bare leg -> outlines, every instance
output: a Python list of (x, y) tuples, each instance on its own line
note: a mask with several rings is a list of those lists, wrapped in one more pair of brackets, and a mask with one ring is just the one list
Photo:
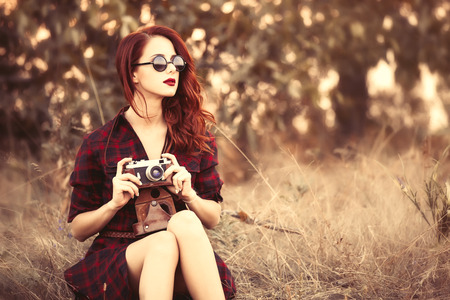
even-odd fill
[(139, 291), (139, 296), (141, 300), (150, 299), (172, 299), (174, 284), (174, 276), (179, 258), (178, 246), (174, 234), (167, 231), (163, 231), (152, 234), (141, 240), (135, 242), (128, 246), (126, 253), (126, 258), (128, 267), (130, 283), (135, 292)]
[(192, 211), (181, 211), (174, 215), (169, 222), (167, 230), (175, 235), (179, 246), (180, 264), (183, 276), (187, 287), (191, 296), (196, 300), (225, 299), (223, 290), (212, 247), (201, 223), (197, 216)]

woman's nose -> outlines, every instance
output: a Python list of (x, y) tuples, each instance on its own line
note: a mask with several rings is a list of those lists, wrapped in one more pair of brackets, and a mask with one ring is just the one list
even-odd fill
[(167, 68), (166, 70), (170, 73), (176, 72), (176, 69), (173, 63), (168, 63)]

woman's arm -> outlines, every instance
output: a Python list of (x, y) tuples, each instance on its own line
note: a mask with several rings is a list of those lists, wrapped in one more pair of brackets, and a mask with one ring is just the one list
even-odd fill
[(115, 207), (111, 200), (105, 204), (99, 208), (95, 210), (82, 213), (76, 216), (73, 220), (71, 224), (71, 232), (74, 238), (81, 242), (85, 241), (86, 239), (102, 230), (106, 225), (114, 216), (119, 208)]
[(194, 190), (191, 189), (191, 192), (187, 196), (181, 195), (181, 199), (188, 205), (189, 209), (195, 212), (198, 217), (199, 217), (203, 224), (206, 228), (210, 229), (214, 227), (220, 222), (221, 210), (221, 205), (213, 200), (207, 200), (203, 199), (196, 194)]
[(98, 209), (81, 213), (74, 218), (71, 224), (71, 231), (73, 236), (79, 241), (83, 241), (102, 230), (114, 216), (118, 210), (120, 210), (129, 200), (135, 196), (139, 196), (139, 192), (138, 185), (142, 184), (136, 176), (128, 173), (122, 174), (123, 166), (126, 163), (131, 161), (131, 158), (125, 158), (118, 162), (116, 176), (112, 179), (113, 189), (112, 199)]

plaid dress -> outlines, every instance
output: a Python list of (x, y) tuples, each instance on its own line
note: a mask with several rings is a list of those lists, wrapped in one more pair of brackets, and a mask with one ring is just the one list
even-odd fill
[[(118, 161), (126, 157), (131, 157), (135, 160), (147, 159), (146, 153), (138, 137), (124, 116), (125, 107), (114, 119), (85, 137), (76, 158), (75, 167), (70, 179), (70, 183), (73, 187), (70, 210), (68, 218), (69, 223), (80, 213), (97, 209), (109, 201), (112, 197), (112, 179), (115, 175)], [(137, 299), (137, 295), (133, 294), (128, 282), (128, 272), (125, 254), (127, 246), (138, 239), (104, 237), (99, 234), (94, 240), (84, 258), (63, 273), (66, 280), (78, 299)], [(193, 187), (200, 197), (218, 202), (223, 201), (220, 192), (222, 182), (215, 167), (218, 163), (217, 156), (217, 148), (214, 137), (211, 133), (207, 132), (210, 137), (209, 145), (215, 154), (201, 153), (197, 155), (190, 155), (169, 151), (176, 156), (179, 164), (185, 167), (191, 174)], [(103, 230), (112, 231), (131, 232), (133, 224), (137, 222), (137, 218), (134, 204), (135, 200), (131, 199), (123, 208), (119, 210)], [(226, 299), (233, 299), (236, 290), (233, 278), (228, 268), (221, 258), (215, 252), (215, 257)], [(186, 209), (182, 206), (176, 210)]]

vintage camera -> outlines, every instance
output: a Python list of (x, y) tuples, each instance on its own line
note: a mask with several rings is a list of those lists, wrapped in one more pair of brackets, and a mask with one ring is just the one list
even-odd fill
[(172, 164), (170, 159), (164, 158), (160, 158), (162, 159), (133, 161), (125, 165), (123, 172), (132, 174), (139, 178), (142, 183), (139, 187), (140, 191), (139, 195), (135, 201), (135, 209), (138, 222), (133, 224), (134, 235), (139, 236), (165, 229), (172, 215), (176, 213), (176, 209), (174, 205), (173, 195), (164, 186), (172, 185), (172, 176), (162, 179), (165, 171)]
[(158, 186), (166, 186), (172, 184), (171, 177), (162, 180), (165, 170), (171, 165), (171, 161), (165, 157), (160, 159), (152, 160), (148, 160), (132, 161), (125, 166), (124, 173), (129, 173), (134, 175), (140, 179), (142, 183), (141, 188), (147, 187)]

